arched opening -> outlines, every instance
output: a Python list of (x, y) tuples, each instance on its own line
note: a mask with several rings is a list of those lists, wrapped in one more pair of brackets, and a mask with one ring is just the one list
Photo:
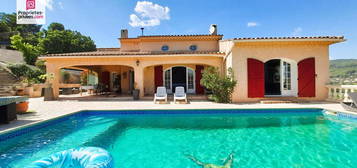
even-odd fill
[(176, 66), (168, 68), (164, 71), (164, 85), (167, 89), (168, 93), (174, 93), (176, 87), (180, 86), (184, 87), (186, 92), (189, 93), (195, 93), (195, 71), (191, 68), (183, 66)]
[(281, 95), (281, 88), (280, 90), (281, 83), (280, 76), (281, 78), (280, 67), (280, 59), (274, 59), (268, 61), (264, 64), (264, 68), (265, 76), (264, 74), (265, 88), (265, 95)]
[(264, 82), (265, 90), (265, 96), (297, 96), (297, 65), (295, 61), (286, 59), (273, 59), (264, 63), (264, 78), (265, 84)]
[[(73, 90), (79, 90), (79, 88), (83, 88), (79, 91), (83, 91), (88, 91), (87, 94), (82, 95), (82, 92), (81, 92), (81, 96), (91, 95), (95, 94), (96, 95), (101, 94), (117, 96), (122, 95), (120, 96), (130, 95), (134, 87), (134, 70), (132, 67), (121, 65), (74, 65), (70, 66), (61, 68), (60, 72), (59, 91), (60, 94), (74, 94), (78, 92), (73, 92)], [(71, 72), (70, 77), (71, 78), (67, 77), (68, 70), (75, 70), (79, 71), (80, 80), (77, 79), (75, 83), (71, 82), (72, 80), (73, 72)], [(66, 73), (61, 73), (65, 70)]]
[(200, 83), (202, 76), (202, 71), (210, 65), (194, 64), (160, 64), (156, 65), (148, 66), (144, 68), (144, 95), (151, 96), (156, 93), (157, 87), (162, 86), (166, 87), (168, 95), (174, 93), (177, 86), (184, 86), (186, 93), (191, 94), (201, 95), (205, 93), (205, 89)]

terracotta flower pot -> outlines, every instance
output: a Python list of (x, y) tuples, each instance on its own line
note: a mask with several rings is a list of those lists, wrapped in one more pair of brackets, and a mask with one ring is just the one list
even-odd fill
[(16, 95), (20, 96), (24, 96), (25, 92), (24, 89), (17, 89), (16, 91)]
[(16, 111), (19, 113), (23, 113), (27, 112), (28, 108), (28, 106), (29, 102), (22, 102), (17, 104), (16, 105)]

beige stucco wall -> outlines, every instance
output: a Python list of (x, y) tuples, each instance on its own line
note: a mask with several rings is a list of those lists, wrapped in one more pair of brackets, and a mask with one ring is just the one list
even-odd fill
[(321, 43), (315, 42), (316, 43), (309, 42), (301, 43), (303, 42), (296, 43), (270, 42), (264, 43), (236, 43), (232, 51), (232, 57), (228, 57), (226, 63), (227, 67), (232, 66), (238, 83), (236, 87), (232, 97), (234, 102), (243, 102), (256, 101), (262, 98), (248, 98), (248, 94), (247, 59), (252, 58), (265, 62), (271, 59), (279, 59), (284, 58), (296, 61), (297, 63), (302, 60), (306, 58), (315, 57), (315, 67), (317, 76), (316, 79), (316, 97), (312, 98), (304, 98), (302, 99), (315, 100), (323, 100), (327, 98), (327, 90), (325, 85), (328, 81), (329, 77), (329, 45), (325, 43)]
[[(183, 55), (166, 55), (162, 56), (158, 55), (138, 56), (133, 55), (127, 56), (83, 56), (73, 57), (50, 57), (40, 58), (46, 60), (47, 73), (53, 73), (55, 77), (49, 81), (53, 84), (55, 98), (59, 95), (58, 89), (59, 87), (59, 69), (64, 67), (79, 66), (91, 66), (106, 65), (103, 67), (118, 66), (126, 66), (133, 69), (135, 74), (135, 78), (136, 88), (141, 89), (140, 96), (145, 96), (143, 90), (148, 90), (147, 93), (152, 93), (153, 87), (150, 81), (154, 81), (153, 71), (154, 70), (146, 67), (151, 67), (157, 65), (165, 65), (164, 69), (171, 65), (188, 65), (194, 67), (196, 64), (201, 65), (215, 66), (216, 67), (222, 68), (223, 64), (222, 63), (223, 55), (208, 54), (192, 55)], [(136, 61), (139, 61), (139, 65), (137, 65)], [(112, 69), (114, 71), (118, 70)], [(150, 75), (150, 70), (152, 72)], [(148, 69), (148, 72), (145, 70)]]
[(121, 51), (123, 52), (138, 51), (140, 50), (139, 45), (139, 43), (135, 42), (125, 42), (127, 43), (123, 43), (120, 48)]
[[(303, 99), (324, 100), (327, 96), (327, 91), (324, 85), (328, 82), (329, 70), (329, 45), (339, 41), (334, 41), (310, 39), (296, 39), (288, 40), (284, 39), (278, 40), (271, 39), (255, 40), (225, 40), (217, 41), (222, 37), (156, 37), (144, 38), (121, 39), (121, 51), (141, 51), (145, 52), (150, 51), (161, 51), (162, 45), (169, 45), (169, 51), (189, 51), (189, 46), (197, 45), (197, 51), (219, 51), (226, 54), (193, 54), (141, 55), (117, 55), (95, 56), (48, 57), (41, 58), (47, 60), (47, 72), (55, 74), (56, 78), (50, 81), (54, 84), (55, 96), (58, 96), (58, 81), (59, 69), (63, 67), (100, 65), (109, 66), (120, 66), (133, 69), (135, 74), (135, 78), (136, 88), (141, 90), (140, 95), (155, 93), (154, 82), (154, 66), (159, 65), (163, 65), (164, 70), (173, 66), (188, 66), (195, 70), (195, 65), (202, 65), (218, 67), (224, 76), (226, 70), (232, 66), (238, 83), (233, 94), (233, 102), (240, 102), (257, 101), (258, 99), (248, 98), (247, 93), (248, 88), (247, 83), (247, 58), (253, 58), (265, 62), (271, 59), (287, 59), (295, 61), (297, 63), (302, 60), (307, 58), (314, 57), (316, 63), (315, 67), (317, 76), (316, 79), (316, 98), (305, 98)], [(122, 80), (122, 88), (128, 89), (129, 78), (126, 80)], [(114, 71), (127, 72), (129, 69), (123, 70), (112, 69)]]
[(151, 40), (147, 41), (141, 42), (123, 41), (121, 43), (121, 50), (122, 52), (133, 51), (150, 52), (148, 51), (162, 51), (161, 49), (163, 45), (168, 45), (169, 47), (169, 51), (190, 51), (189, 47), (192, 45), (196, 45), (197, 46), (197, 50), (195, 51), (218, 51), (219, 49), (219, 41), (217, 40), (169, 40), (165, 41), (159, 40), (155, 40), (149, 41)]
[(145, 94), (153, 94), (155, 89), (154, 72), (154, 66), (149, 66), (144, 69), (144, 88)]
[(196, 45), (197, 47), (197, 51), (218, 51), (218, 41), (169, 41), (167, 42), (149, 42), (141, 43), (140, 46), (140, 51), (161, 51), (162, 46), (164, 45), (168, 45), (169, 47), (169, 51), (186, 51), (184, 50), (190, 51), (189, 47), (192, 45)]

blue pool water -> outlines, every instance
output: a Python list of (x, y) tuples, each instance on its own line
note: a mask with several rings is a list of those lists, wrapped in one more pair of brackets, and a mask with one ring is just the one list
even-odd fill
[[(324, 115), (320, 110), (308, 109), (296, 112), (289, 110), (274, 112), (261, 110), (244, 112), (232, 110), (228, 111), (222, 110), (196, 111), (184, 111), (164, 112), (142, 111), (120, 112), (85, 112), (69, 117), (62, 121), (55, 122), (42, 128), (38, 128), (28, 133), (8, 139), (3, 139), (0, 143), (0, 168), (22, 168), (34, 161), (53, 153), (71, 148), (89, 146), (102, 147), (112, 154), (116, 168), (134, 168), (138, 167), (153, 168), (200, 168), (185, 155), (191, 155), (204, 163), (222, 164), (230, 153), (234, 154), (233, 167), (238, 168), (288, 168), (345, 168), (357, 166), (357, 120), (338, 119)], [(138, 114), (128, 114), (134, 112)]]

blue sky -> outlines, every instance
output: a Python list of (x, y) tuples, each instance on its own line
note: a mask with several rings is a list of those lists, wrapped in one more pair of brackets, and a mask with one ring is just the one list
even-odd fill
[[(145, 25), (145, 35), (158, 34), (206, 34), (210, 24), (217, 24), (219, 33), (224, 35), (224, 39), (238, 37), (287, 36), (300, 36), (343, 35), (349, 41), (342, 43), (332, 45), (330, 51), (330, 59), (351, 58), (357, 58), (357, 0), (351, 0), (241, 0), (151, 0), (138, 6), (138, 1), (132, 0), (46, 0), (50, 2), (46, 12), (47, 24), (54, 22), (59, 22), (64, 24), (66, 28), (78, 31), (85, 35), (89, 36), (94, 40), (98, 47), (119, 47), (118, 39), (121, 29), (125, 28), (129, 30), (129, 37), (135, 37), (140, 34), (140, 27)], [(1, 0), (0, 12), (15, 12), (16, 8), (16, 0)]]

